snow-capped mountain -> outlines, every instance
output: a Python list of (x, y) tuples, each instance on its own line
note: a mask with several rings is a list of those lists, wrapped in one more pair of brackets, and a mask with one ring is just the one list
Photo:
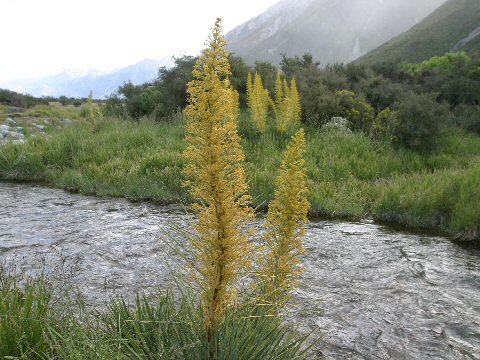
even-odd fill
[(228, 33), (226, 37), (231, 51), (242, 57), (249, 63), (259, 60), (266, 60), (278, 64), (284, 53), (289, 57), (302, 55), (306, 52), (310, 52), (316, 60), (320, 60), (322, 64), (341, 62), (350, 62), (410, 28), (443, 4), (447, 0), (281, 0), (262, 14), (242, 24)]
[(171, 58), (165, 58), (160, 60), (146, 59), (136, 64), (122, 68), (109, 72), (105, 72), (93, 70), (64, 70), (54, 75), (46, 77), (33, 79), (23, 79), (4, 81), (0, 81), (0, 88), (4, 88), (22, 93), (26, 93), (36, 96), (48, 96), (87, 97), (91, 90), (95, 98), (104, 98), (117, 90), (119, 86), (126, 82), (130, 81), (135, 84), (140, 84), (154, 80), (158, 75), (158, 71), (161, 66), (169, 67), (173, 64)]

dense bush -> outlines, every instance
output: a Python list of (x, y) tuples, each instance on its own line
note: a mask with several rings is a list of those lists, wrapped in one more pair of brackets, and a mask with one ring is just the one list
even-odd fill
[[(131, 83), (126, 83), (118, 88), (117, 94), (108, 97), (106, 109), (108, 115), (117, 115), (125, 111), (128, 116), (137, 119), (146, 115), (153, 115), (158, 121), (169, 117), (180, 109), (184, 109), (187, 103), (187, 84), (193, 79), (192, 74), (193, 67), (198, 58), (185, 55), (178, 58), (174, 58), (174, 66), (170, 68), (164, 67), (160, 67), (158, 78), (151, 83), (139, 85), (134, 85)], [(243, 61), (240, 57), (230, 55), (229, 60), (231, 64), (232, 71), (231, 82), (235, 89), (241, 93), (241, 103), (245, 104), (246, 99), (245, 96), (246, 90), (245, 86), (248, 72), (252, 70)], [(122, 98), (125, 105), (121, 106)]]
[(398, 125), (394, 131), (395, 136), (399, 144), (417, 150), (433, 148), (442, 128), (446, 126), (448, 117), (449, 109), (447, 104), (440, 104), (436, 102), (436, 94), (427, 94), (429, 93), (418, 94), (411, 91), (403, 93), (393, 105), (393, 109), (398, 110), (399, 118)]
[[(287, 79), (295, 78), (300, 93), (303, 122), (321, 127), (333, 117), (343, 117), (349, 120), (351, 129), (374, 137), (378, 140), (396, 140), (398, 145), (421, 151), (431, 149), (441, 134), (441, 129), (447, 126), (463, 127), (469, 131), (478, 132), (480, 128), (480, 121), (476, 115), (480, 99), (480, 60), (459, 52), (433, 58), (420, 64), (405, 65), (384, 63), (371, 66), (352, 64), (332, 64), (323, 68), (308, 53), (300, 57), (283, 57), (280, 66), (283, 76)], [(175, 59), (174, 68), (160, 68), (158, 79), (152, 83), (136, 86), (128, 83), (119, 88), (118, 92), (125, 100), (113, 95), (107, 100), (105, 110), (112, 115), (126, 113), (135, 118), (153, 114), (157, 120), (167, 118), (176, 111), (185, 107), (187, 99), (186, 87), (191, 78), (191, 71), (196, 58), (188, 56)], [(231, 83), (240, 94), (240, 105), (246, 109), (246, 83), (248, 72), (261, 75), (264, 87), (273, 97), (277, 69), (271, 62), (257, 61), (252, 69), (239, 57), (230, 54), (229, 59), (232, 68)]]
[(16, 92), (4, 89), (0, 89), (0, 104), (11, 106), (13, 107), (30, 108), (38, 104), (48, 104), (49, 99), (45, 98), (36, 98), (30, 95), (20, 94)]

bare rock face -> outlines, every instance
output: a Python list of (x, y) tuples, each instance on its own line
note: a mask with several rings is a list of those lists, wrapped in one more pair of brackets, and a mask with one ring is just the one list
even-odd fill
[(226, 35), (229, 46), (229, 50), (242, 57), (249, 63), (259, 60), (266, 60), (278, 64), (284, 54), (289, 57), (302, 55), (307, 52), (311, 53), (315, 60), (319, 60), (322, 64), (352, 61), (362, 55), (410, 28), (445, 2), (445, 0), (283, 0), (262, 14), (235, 28)]

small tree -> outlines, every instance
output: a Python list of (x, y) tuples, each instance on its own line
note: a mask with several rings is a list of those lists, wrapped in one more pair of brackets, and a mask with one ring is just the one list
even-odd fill
[(427, 93), (419, 94), (409, 91), (401, 95), (397, 101), (393, 104), (392, 108), (398, 112), (398, 126), (396, 126), (394, 133), (396, 139), (400, 145), (417, 150), (430, 150), (435, 147), (435, 142), (442, 128), (446, 126), (447, 119), (449, 112), (449, 106), (444, 103), (438, 103), (436, 100), (436, 94), (432, 93)]
[(346, 90), (342, 90), (335, 93), (340, 106), (345, 114), (350, 123), (351, 128), (355, 130), (362, 131), (368, 134), (371, 130), (374, 119), (374, 111), (371, 105), (362, 98), (352, 91)]
[(374, 121), (371, 132), (372, 137), (378, 140), (383, 140), (389, 142), (393, 140), (395, 132), (399, 125), (398, 112), (394, 111), (387, 107), (378, 113)]

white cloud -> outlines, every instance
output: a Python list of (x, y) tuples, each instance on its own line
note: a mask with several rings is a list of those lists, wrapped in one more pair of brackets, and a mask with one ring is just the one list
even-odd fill
[(265, 10), (279, 0), (246, 0), (233, 2), (225, 0), (184, 1), (140, 0), (133, 1), (117, 0), (85, 0), (81, 1), (59, 0), (8, 0), (0, 2), (0, 12), (3, 16), (0, 22), (0, 32), (2, 36), (2, 50), (0, 54), (0, 79), (38, 76), (68, 68), (107, 70), (135, 63), (145, 58), (161, 58), (165, 56), (185, 54), (196, 54), (203, 46), (205, 40), (217, 16), (222, 17), (225, 32)]

